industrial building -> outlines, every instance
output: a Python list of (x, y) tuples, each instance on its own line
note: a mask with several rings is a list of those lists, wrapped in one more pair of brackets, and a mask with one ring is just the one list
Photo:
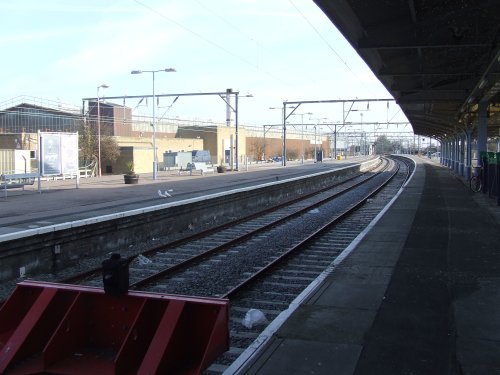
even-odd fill
[[(120, 148), (120, 155), (116, 161), (102, 160), (102, 174), (124, 173), (128, 162), (133, 161), (137, 173), (150, 172), (153, 158), (153, 130), (150, 117), (134, 116), (132, 108), (100, 99), (98, 109), (97, 100), (84, 102), (82, 108), (44, 99), (22, 96), (0, 104), (0, 150), (10, 150), (19, 149), (31, 151), (32, 160), (31, 169), (36, 169), (37, 132), (82, 132), (85, 126), (89, 127), (96, 136), (99, 132), (100, 137), (113, 137)], [(238, 164), (276, 159), (282, 154), (282, 133), (281, 124), (254, 126), (239, 125), (237, 137), (235, 126), (223, 123), (205, 122), (164, 118), (157, 122), (155, 137), (159, 171), (167, 169), (163, 162), (163, 154), (170, 152), (186, 152), (198, 150), (206, 150), (210, 152), (213, 165), (224, 164), (231, 168)], [(299, 159), (304, 153), (305, 158), (313, 158), (316, 141), (316, 149), (324, 149), (326, 157), (330, 155), (328, 137), (314, 134), (312, 127), (306, 131), (292, 130), (287, 133), (287, 146), (289, 158)]]

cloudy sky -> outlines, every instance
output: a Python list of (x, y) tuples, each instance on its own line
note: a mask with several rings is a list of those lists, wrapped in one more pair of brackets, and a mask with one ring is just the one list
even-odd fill
[[(283, 101), (371, 98), (390, 98), (389, 94), (312, 0), (111, 0), (19, 0), (0, 2), (0, 46), (2, 53), (0, 76), (0, 103), (24, 95), (81, 106), (82, 98), (96, 97), (98, 85), (105, 83), (111, 87), (100, 91), (103, 96), (143, 95), (152, 93), (152, 74), (130, 75), (131, 70), (155, 70), (173, 67), (177, 72), (155, 74), (156, 94), (222, 92), (229, 88), (240, 91), (240, 95), (252, 94), (253, 98), (240, 98), (239, 122), (249, 124), (280, 123), (281, 111), (268, 109), (282, 106)], [(159, 114), (169, 117), (218, 121), (223, 122), (226, 116), (224, 102), (217, 96), (207, 97), (182, 97), (169, 108), (172, 99), (161, 99)], [(342, 121), (342, 107), (333, 105), (309, 105), (301, 107), (297, 113), (312, 112), (303, 121)], [(393, 103), (388, 110), (384, 103), (363, 112), (363, 121), (406, 120)], [(136, 109), (137, 114), (151, 114), (151, 108), (141, 104)], [(360, 121), (360, 112), (353, 112), (348, 121)], [(139, 101), (130, 100), (126, 104), (134, 109)]]

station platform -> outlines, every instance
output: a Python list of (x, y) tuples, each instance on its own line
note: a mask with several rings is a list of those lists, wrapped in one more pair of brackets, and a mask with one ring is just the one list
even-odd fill
[(269, 325), (253, 347), (248, 349), (224, 374), (326, 374), (330, 375), (447, 374), (500, 374), (500, 210), (493, 199), (489, 199), (480, 193), (474, 193), (447, 168), (425, 158), (413, 158), (418, 162), (414, 176), (387, 210), (344, 252), (315, 288), (306, 291), (294, 301), (290, 308)]
[[(40, 191), (37, 183), (26, 186), (24, 191), (20, 189), (7, 190), (7, 198), (1, 191), (0, 198), (0, 246), (6, 236), (19, 232), (106, 215), (197, 197), (234, 189), (257, 185), (331, 169), (335, 169), (359, 163), (372, 157), (353, 157), (340, 161), (325, 160), (321, 163), (306, 161), (303, 165), (299, 162), (288, 162), (286, 168), (277, 163), (253, 164), (247, 167), (243, 165), (238, 172), (229, 171), (221, 174), (193, 172), (192, 176), (188, 172), (166, 171), (158, 172), (156, 181), (152, 177), (152, 173), (140, 174), (139, 183), (135, 185), (125, 185), (122, 175), (104, 175), (100, 177), (81, 178), (77, 189), (76, 179), (42, 181)], [(169, 197), (161, 197), (158, 191), (165, 195), (165, 190)]]

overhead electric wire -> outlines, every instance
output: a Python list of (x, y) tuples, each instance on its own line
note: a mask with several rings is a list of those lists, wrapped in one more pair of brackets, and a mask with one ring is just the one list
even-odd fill
[[(289, 86), (297, 86), (294, 80), (284, 80), (277, 76), (261, 68), (260, 63), (255, 63), (225, 47), (205, 34), (198, 32), (166, 14), (153, 6), (148, 4), (148, 0), (132, 0), (137, 4), (178, 27), (193, 35), (197, 38), (231, 56), (274, 79)], [(309, 26), (342, 64), (365, 89), (368, 92), (372, 92), (363, 81), (356, 73), (348, 61), (344, 60), (341, 55), (331, 44), (327, 39), (318, 29), (315, 25), (295, 3), (293, 0), (288, 1), (295, 10), (305, 21)], [(255, 43), (260, 47), (263, 47), (255, 39), (230, 22), (224, 17), (209, 7), (201, 0), (192, 0), (215, 17), (223, 22), (239, 34)], [(310, 77), (307, 77), (307, 73), (300, 75), (312, 82), (318, 82)], [(167, 108), (165, 113), (171, 108)]]
[(138, 4), (179, 27), (195, 36), (200, 39), (213, 46), (223, 51), (229, 55), (234, 57), (248, 65), (267, 75), (272, 78), (285, 84), (291, 84), (288, 82), (284, 81), (278, 77), (267, 71), (262, 69), (258, 66), (239, 55), (234, 53), (228, 49), (221, 45), (213, 41), (199, 33), (185, 26), (179, 22), (167, 16), (158, 10), (144, 3), (139, 0), (133, 0)]
[[(220, 19), (229, 26), (246, 38), (255, 43), (261, 48), (265, 50), (267, 50), (264, 46), (249, 35), (248, 35), (235, 26), (234, 25), (219, 14), (214, 11), (198, 0), (193, 0), (195, 1), (201, 6), (218, 18)], [(316, 84), (320, 83), (317, 80), (309, 77), (305, 77), (311, 82)], [(293, 70), (295, 70), (295, 67), (288, 65), (284, 65), (282, 66), (287, 66)], [(303, 73), (302, 76), (304, 76)]]
[[(167, 16), (160, 11), (144, 3), (140, 0), (133, 0), (138, 4), (144, 7), (154, 13), (197, 37), (215, 47), (225, 52), (266, 75), (285, 85), (300, 88), (300, 87), (296, 85), (295, 81), (284, 80), (270, 72), (261, 68), (259, 61), (256, 64), (237, 54), (236, 54), (205, 36), (191, 29), (177, 21)], [(255, 39), (241, 30), (222, 16), (198, 0), (194, 0), (202, 7), (221, 20), (240, 34), (254, 43), (260, 48), (267, 50), (264, 46)], [(302, 71), (300, 75), (312, 83), (319, 84), (322, 82), (307, 76)], [(284, 67), (288, 67), (293, 70), (297, 70), (295, 67), (287, 64), (280, 64)]]
[[(290, 3), (309, 25), (319, 37), (342, 63), (352, 74), (369, 92), (370, 90), (365, 85), (359, 76), (353, 71), (349, 65), (340, 55), (324, 36), (323, 36), (309, 19), (305, 15), (295, 4), (293, 0), (289, 0)], [(376, 96), (376, 94), (372, 93), (373, 94)]]

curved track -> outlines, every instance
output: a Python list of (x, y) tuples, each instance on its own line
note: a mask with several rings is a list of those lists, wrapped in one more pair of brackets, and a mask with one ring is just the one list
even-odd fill
[[(338, 198), (349, 192), (359, 188), (382, 173), (387, 167), (388, 162), (384, 161), (372, 171), (358, 175), (315, 192), (297, 198), (280, 205), (267, 208), (257, 213), (167, 244), (150, 249), (137, 256), (129, 257), (131, 288), (144, 289), (147, 285), (183, 269), (190, 268), (193, 264), (237, 245), (286, 222), (314, 208)], [(65, 283), (76, 283), (97, 286), (101, 286), (102, 268), (95, 268), (84, 273), (74, 275), (59, 281)], [(189, 290), (189, 294), (202, 295), (209, 295), (205, 293)], [(171, 293), (186, 293), (186, 291), (174, 291)]]
[[(208, 373), (220, 373), (230, 364), (256, 339), (264, 326), (245, 327), (242, 322), (248, 309), (258, 309), (264, 313), (269, 322), (289, 306), (290, 302), (324, 271), (383, 208), (407, 179), (412, 168), (403, 160), (384, 159), (384, 165), (377, 170), (362, 175), (311, 196), (304, 197), (279, 208), (275, 208), (207, 232), (160, 249), (153, 249), (130, 262), (131, 288), (166, 293), (229, 298), (231, 302), (231, 349), (209, 369)], [(93, 285), (101, 285), (100, 276), (94, 272), (78, 282)]]
[[(312, 282), (335, 262), (338, 256), (374, 218), (392, 198), (407, 179), (414, 165), (405, 158), (382, 158), (383, 162), (373, 170), (353, 177), (322, 190), (287, 202), (279, 206), (268, 208), (258, 213), (168, 244), (151, 249), (130, 259), (131, 288), (166, 293), (229, 298), (231, 302), (231, 349), (209, 368), (208, 373), (222, 373), (258, 336), (266, 325), (245, 326), (242, 322), (249, 309), (259, 309), (269, 322), (289, 307), (292, 301)], [(102, 272), (99, 267), (82, 274), (74, 275), (59, 281), (102, 286)]]

